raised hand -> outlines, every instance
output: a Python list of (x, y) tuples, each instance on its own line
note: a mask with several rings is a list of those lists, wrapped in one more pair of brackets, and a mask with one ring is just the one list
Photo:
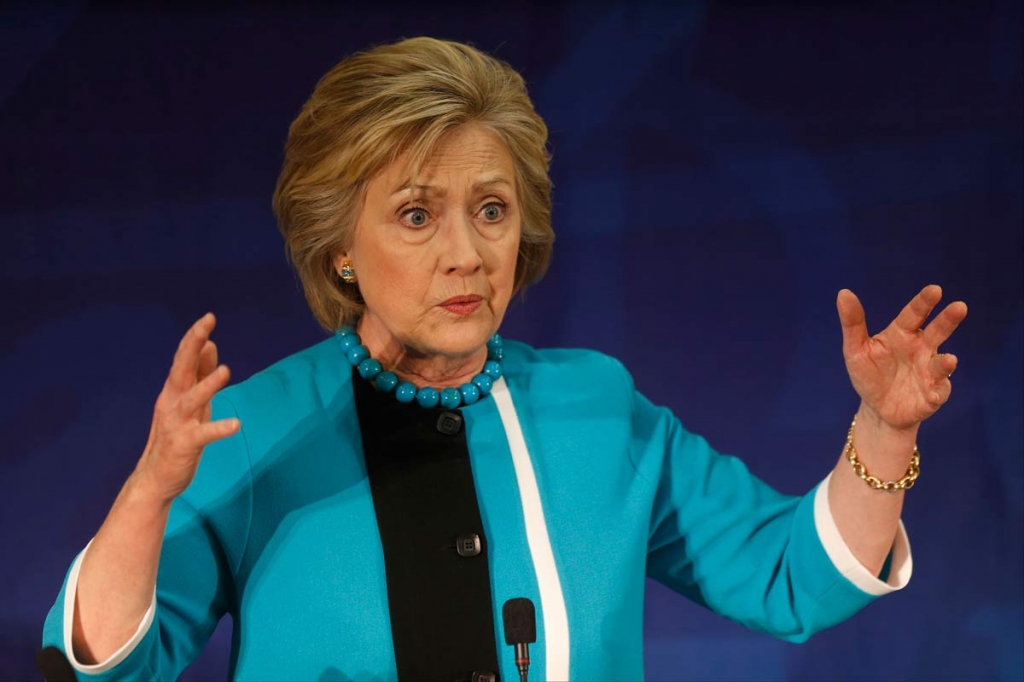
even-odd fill
[(884, 330), (869, 337), (863, 308), (856, 296), (846, 288), (838, 293), (837, 306), (843, 333), (843, 351), (846, 365), (852, 384), (862, 400), (862, 407), (873, 411), (880, 421), (897, 430), (911, 429), (936, 412), (950, 397), (951, 387), (950, 377), (957, 366), (957, 356), (938, 352), (939, 346), (947, 340), (967, 314), (967, 305), (959, 300), (945, 307), (926, 327), (922, 327), (941, 297), (941, 287), (929, 284), (916, 295)]
[(156, 498), (169, 502), (186, 489), (193, 479), (204, 448), (210, 443), (234, 434), (241, 427), (237, 419), (211, 421), (211, 402), (213, 395), (228, 383), (230, 375), (227, 366), (218, 364), (217, 347), (209, 338), (217, 321), (209, 312), (197, 321), (181, 340), (167, 379), (155, 405), (153, 420), (147, 444), (133, 475), (139, 485)]

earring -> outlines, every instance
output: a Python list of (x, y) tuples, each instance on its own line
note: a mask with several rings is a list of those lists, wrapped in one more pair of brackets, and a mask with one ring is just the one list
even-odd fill
[(353, 284), (357, 282), (354, 266), (350, 260), (344, 259), (342, 263), (340, 274), (343, 281), (349, 284)]

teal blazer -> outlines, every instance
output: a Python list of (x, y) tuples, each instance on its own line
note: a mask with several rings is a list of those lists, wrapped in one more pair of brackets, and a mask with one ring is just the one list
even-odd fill
[[(650, 577), (714, 611), (754, 629), (797, 643), (848, 617), (890, 587), (854, 566), (833, 525), (823, 531), (823, 495), (783, 496), (753, 476), (738, 459), (716, 453), (704, 439), (688, 432), (667, 409), (656, 407), (638, 393), (622, 364), (602, 354), (579, 350), (540, 350), (506, 341), (505, 374), (492, 395), (462, 409), (489, 554), (496, 640), (503, 643), (501, 605), (509, 598), (527, 596), (537, 605), (538, 642), (532, 648), (531, 679), (642, 680), (642, 632), (645, 577)], [(173, 505), (164, 541), (154, 603), (134, 638), (110, 659), (96, 666), (80, 666), (80, 679), (173, 679), (197, 656), (222, 616), (230, 614), (234, 623), (230, 676), (240, 680), (388, 680), (396, 677), (382, 549), (362, 452), (349, 365), (333, 337), (294, 355), (215, 396), (214, 419), (238, 416), (242, 431), (207, 448), (194, 481)], [(43, 643), (68, 651), (79, 555), (46, 621)], [(511, 648), (499, 643), (500, 678), (518, 680)]]

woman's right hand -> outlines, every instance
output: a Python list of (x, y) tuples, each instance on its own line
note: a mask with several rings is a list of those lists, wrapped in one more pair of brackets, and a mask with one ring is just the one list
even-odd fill
[(211, 401), (215, 393), (225, 386), (230, 378), (228, 368), (218, 364), (217, 350), (210, 337), (216, 323), (213, 314), (207, 314), (195, 323), (180, 342), (167, 380), (156, 402), (150, 434), (144, 452), (82, 560), (76, 593), (72, 631), (72, 653), (80, 665), (105, 661), (133, 637), (153, 599), (162, 545), (171, 504), (192, 482), (206, 444), (236, 433), (240, 427), (238, 419), (211, 420)]
[(151, 500), (168, 504), (188, 487), (194, 478), (203, 450), (208, 444), (236, 433), (241, 428), (238, 418), (211, 421), (211, 401), (214, 395), (228, 383), (230, 376), (227, 366), (219, 365), (216, 345), (209, 339), (217, 321), (212, 313), (207, 313), (194, 324), (181, 340), (166, 382), (156, 402), (149, 438), (142, 456), (132, 476), (135, 487)]

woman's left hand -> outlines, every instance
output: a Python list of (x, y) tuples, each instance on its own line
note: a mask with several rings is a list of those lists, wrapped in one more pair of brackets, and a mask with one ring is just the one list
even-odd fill
[(949, 304), (926, 327), (921, 328), (942, 296), (941, 287), (930, 284), (914, 297), (885, 330), (873, 336), (868, 335), (864, 310), (857, 297), (848, 288), (838, 292), (837, 305), (843, 332), (843, 353), (852, 384), (862, 400), (862, 409), (870, 409), (880, 421), (897, 430), (911, 429), (936, 412), (949, 398), (951, 391), (950, 377), (957, 365), (956, 355), (938, 352), (938, 347), (948, 338), (967, 315), (967, 305), (960, 301)]

